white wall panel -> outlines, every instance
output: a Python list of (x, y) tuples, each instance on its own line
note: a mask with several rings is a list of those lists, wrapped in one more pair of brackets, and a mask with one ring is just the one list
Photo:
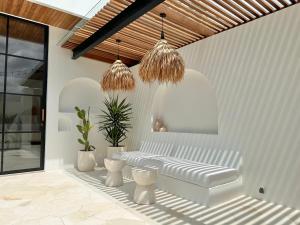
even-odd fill
[[(99, 79), (102, 73), (108, 68), (109, 64), (81, 57), (80, 59), (75, 60), (71, 59), (72, 52), (57, 45), (60, 39), (65, 35), (66, 31), (55, 27), (49, 27), (49, 49), (47, 95), (47, 110), (46, 133), (46, 165), (46, 169), (55, 169), (60, 168), (74, 164), (77, 155), (77, 151), (83, 147), (77, 143), (77, 139), (80, 135), (75, 126), (78, 122), (77, 116), (71, 110), (67, 113), (63, 113), (59, 112), (59, 97), (61, 92), (70, 81), (79, 78), (91, 79), (99, 83)], [(90, 137), (91, 144), (95, 145), (99, 162), (101, 162), (101, 156), (105, 154), (107, 143), (102, 135), (97, 132), (97, 126), (95, 126), (91, 132)], [(71, 104), (75, 105), (84, 106), (84, 99), (79, 97), (74, 94)], [(97, 110), (92, 110), (91, 121), (95, 123), (99, 120), (94, 116), (98, 114)], [(83, 92), (86, 84), (87, 83), (82, 82), (81, 90), (74, 90), (74, 93)], [(86, 99), (86, 103), (91, 104), (91, 99)], [(80, 84), (75, 87), (80, 89)], [(103, 94), (99, 89), (99, 95)], [(91, 107), (95, 108), (93, 104)], [(101, 102), (99, 102), (100, 107)]]
[[(137, 75), (137, 66), (133, 68), (137, 79), (136, 90), (131, 97), (134, 109), (134, 128), (128, 141), (129, 146), (134, 149), (138, 148), (140, 141), (144, 139), (153, 139), (178, 144), (188, 144), (206, 147), (215, 147), (221, 149), (229, 149), (240, 151), (244, 158), (244, 178), (246, 194), (294, 207), (300, 208), (300, 71), (300, 3), (281, 11), (184, 47), (180, 51), (184, 58), (187, 68), (198, 70), (208, 78), (216, 91), (218, 106), (219, 135), (170, 133), (151, 133), (150, 114), (153, 96), (158, 84), (148, 85), (142, 84)], [(259, 197), (258, 190), (259, 186), (264, 186), (266, 190), (265, 195)]]

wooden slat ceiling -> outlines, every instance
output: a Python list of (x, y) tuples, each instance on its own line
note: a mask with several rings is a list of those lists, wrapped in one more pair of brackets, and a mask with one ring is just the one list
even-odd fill
[(48, 7), (37, 4), (24, 0), (0, 0), (0, 12), (2, 12), (16, 16), (31, 20), (49, 25), (69, 30), (73, 28), (80, 20), (80, 18)]
[[(165, 28), (166, 38), (170, 44), (176, 48), (181, 47), (202, 39), (248, 22), (292, 5), (298, 3), (298, 0), (167, 0), (127, 26), (114, 35), (98, 45), (88, 52), (85, 56), (111, 63), (116, 59), (117, 46), (115, 42), (116, 39), (121, 39), (120, 54), (123, 61), (129, 65), (133, 65), (139, 62), (146, 52), (156, 43), (160, 36), (161, 25), (159, 13), (164, 12), (168, 15), (165, 21)], [(107, 5), (92, 18), (81, 28), (74, 33), (64, 44), (63, 47), (73, 49), (81, 43), (91, 35), (128, 6), (134, 2), (134, 0), (111, 0)]]

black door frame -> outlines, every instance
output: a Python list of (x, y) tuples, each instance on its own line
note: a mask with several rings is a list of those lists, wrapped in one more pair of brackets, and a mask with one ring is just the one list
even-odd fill
[[(47, 91), (48, 69), (48, 56), (49, 34), (49, 27), (46, 25), (38, 23), (28, 20), (13, 16), (4, 13), (0, 13), (0, 16), (6, 17), (6, 40), (5, 53), (0, 53), (0, 54), (5, 56), (4, 82), (3, 101), (3, 114), (2, 129), (1, 133), (2, 137), (2, 141), (0, 151), (0, 161), (1, 159), (0, 175), (10, 174), (44, 170), (45, 166), (45, 151), (46, 129), (46, 115)], [(40, 167), (36, 168), (23, 169), (19, 170), (3, 171), (4, 153), (5, 132), (5, 126), (4, 119), (5, 115), (6, 99), (6, 95), (11, 93), (6, 93), (7, 71), (7, 60), (8, 56), (11, 56), (19, 58), (27, 59), (44, 62), (44, 70), (45, 68), (44, 74), (45, 76), (43, 80), (43, 92), (41, 98), (41, 109), (40, 114), (41, 122), (40, 126), (41, 138), (41, 146), (40, 163)], [(40, 60), (33, 58), (8, 54), (9, 25), (9, 22), (11, 18), (43, 27), (44, 31), (44, 58)], [(25, 96), (27, 94), (19, 94)], [(33, 131), (29, 133), (34, 133)], [(25, 133), (27, 132), (22, 132)]]

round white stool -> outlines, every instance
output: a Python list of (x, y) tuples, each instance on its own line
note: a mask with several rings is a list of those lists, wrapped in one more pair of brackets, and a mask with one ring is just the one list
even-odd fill
[(106, 182), (105, 180), (105, 185), (111, 187), (115, 187), (123, 185), (123, 181), (122, 170), (125, 165), (126, 161), (118, 159), (113, 159), (105, 158), (104, 161), (105, 166), (108, 172), (107, 173)]
[(155, 184), (157, 177), (157, 171), (156, 169), (138, 168), (133, 168), (132, 170), (132, 174), (133, 178), (136, 183), (136, 188), (135, 188), (133, 200), (138, 204), (153, 204), (156, 202), (155, 193)]

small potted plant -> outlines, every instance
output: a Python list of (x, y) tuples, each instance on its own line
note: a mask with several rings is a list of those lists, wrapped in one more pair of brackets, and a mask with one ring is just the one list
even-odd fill
[(132, 109), (131, 104), (126, 102), (126, 98), (120, 101), (119, 100), (118, 96), (110, 99), (109, 98), (105, 99), (104, 104), (106, 106), (106, 110), (101, 110), (103, 114), (99, 116), (101, 119), (98, 130), (99, 132), (103, 132), (105, 139), (112, 145), (107, 148), (107, 157), (110, 159), (113, 153), (118, 152), (125, 151), (126, 147), (119, 144), (127, 138), (127, 132), (131, 127), (130, 120), (132, 113)]
[(78, 130), (82, 135), (82, 138), (78, 138), (78, 142), (84, 146), (84, 148), (78, 151), (78, 155), (77, 162), (78, 170), (84, 172), (93, 170), (96, 165), (95, 157), (94, 155), (94, 151), (95, 147), (92, 145), (90, 145), (89, 138), (89, 133), (92, 128), (92, 126), (89, 119), (89, 115), (90, 107), (87, 112), (83, 109), (78, 108), (80, 107), (75, 107), (76, 112), (78, 117), (81, 121), (81, 123), (77, 125), (76, 126)]

